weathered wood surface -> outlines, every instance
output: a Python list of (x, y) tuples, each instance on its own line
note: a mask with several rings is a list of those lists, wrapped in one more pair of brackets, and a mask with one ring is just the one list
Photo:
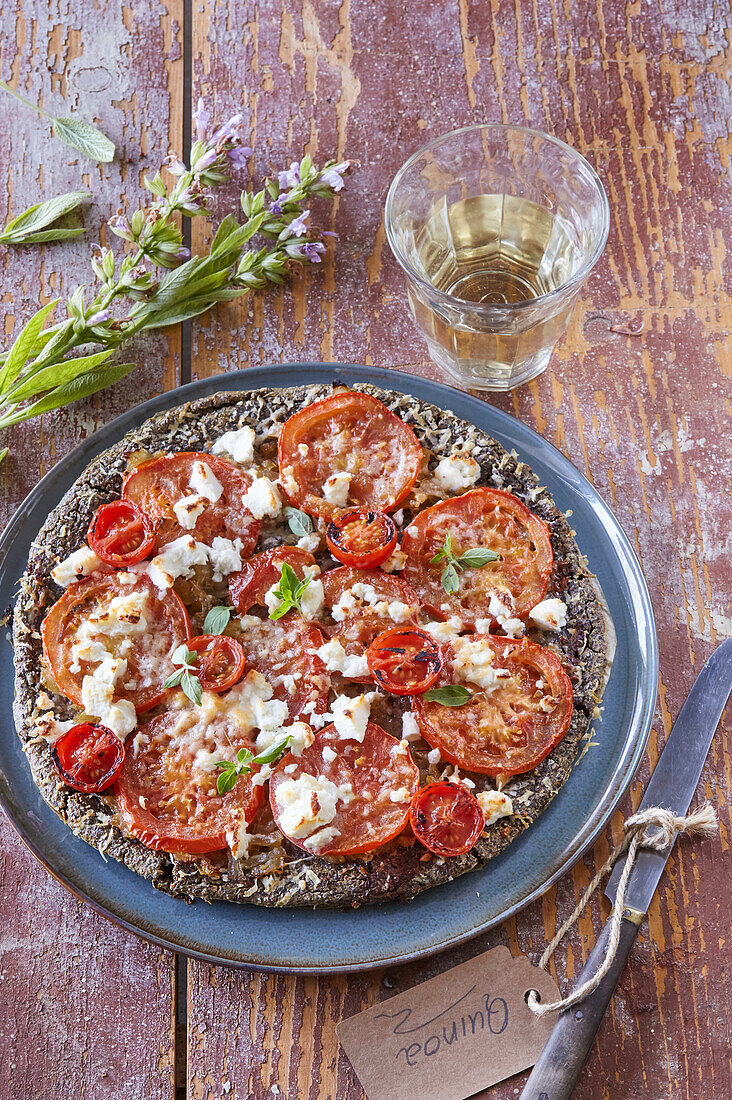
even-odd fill
[[(334, 1037), (337, 1020), (498, 942), (536, 958), (618, 836), (622, 817), (636, 806), (671, 724), (705, 657), (730, 632), (729, 583), (729, 370), (725, 356), (732, 318), (729, 296), (729, 13), (713, 2), (560, 4), (554, 0), (429, 3), (202, 0), (191, 6), (193, 96), (210, 100), (217, 116), (244, 111), (255, 151), (253, 178), (279, 168), (306, 147), (318, 158), (346, 155), (361, 163), (326, 222), (340, 235), (322, 268), (278, 292), (225, 308), (192, 326), (193, 377), (275, 361), (318, 359), (373, 363), (438, 378), (407, 315), (401, 278), (384, 240), (383, 202), (391, 176), (408, 154), (434, 135), (474, 120), (524, 121), (567, 140), (589, 156), (606, 183), (612, 207), (611, 238), (547, 375), (496, 403), (538, 429), (591, 477), (622, 522), (645, 568), (657, 617), (663, 659), (659, 709), (646, 761), (607, 834), (554, 890), (495, 932), (438, 959), (380, 974), (330, 980), (244, 974), (194, 963), (188, 964), (188, 1048), (176, 1050), (179, 1071), (187, 1067), (189, 1096), (210, 1099), (276, 1096), (359, 1100), (363, 1093)], [(27, 945), (7, 954), (3, 972), (14, 993), (3, 1024), (4, 1064), (23, 1067), (10, 1095), (163, 1096), (171, 1091), (171, 960), (119, 933), (86, 910), (67, 933), (78, 907), (38, 870), (5, 825), (3, 927)], [(721, 733), (708, 760), (701, 789), (719, 808), (723, 828), (717, 841), (680, 846), (671, 862), (576, 1095), (581, 1099), (728, 1097), (730, 1018), (724, 975), (728, 957), (729, 746)], [(5, 22), (1, 74), (36, 96), (49, 89), (49, 69), (65, 73), (48, 103), (73, 95), (121, 141), (127, 167), (91, 171), (96, 203), (85, 219), (91, 230), (114, 208), (121, 178), (128, 193), (135, 174), (178, 140), (182, 110), (182, 5), (97, 6), (86, 2)], [(98, 423), (177, 377), (176, 338), (143, 345), (143, 372), (105, 397), (17, 433), (13, 465), (0, 470), (0, 486), (8, 512), (49, 464)], [(45, 146), (31, 120), (12, 109), (1, 120), (11, 210), (41, 190), (75, 187), (80, 171), (62, 151), (42, 169)], [(6, 332), (28, 315), (41, 285), (45, 297), (86, 278), (84, 246), (65, 246), (62, 285), (52, 251), (5, 256)], [(572, 981), (608, 909), (597, 898), (558, 958), (559, 981)], [(27, 1039), (40, 1002), (57, 1024), (43, 1046)], [(112, 74), (103, 91), (72, 82), (88, 69)], [(522, 1077), (490, 1090), (496, 1100), (516, 1096)], [(79, 960), (97, 997), (84, 1010)], [(111, 1082), (100, 1074), (119, 1054), (119, 1034), (126, 1053)], [(42, 909), (44, 937), (27, 936)], [(642, 327), (638, 337), (612, 330)], [(94, 26), (97, 37), (70, 29)]]

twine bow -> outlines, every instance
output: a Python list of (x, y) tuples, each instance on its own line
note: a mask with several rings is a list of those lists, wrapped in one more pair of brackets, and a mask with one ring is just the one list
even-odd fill
[(659, 851), (668, 849), (679, 834), (712, 836), (718, 829), (717, 817), (711, 805), (707, 802), (701, 809), (683, 817), (678, 817), (669, 811), (658, 807), (652, 807), (627, 819), (624, 824), (623, 838), (587, 886), (573, 912), (561, 926), (545, 950), (538, 965), (545, 970), (549, 960), (568, 930), (573, 926), (602, 881), (623, 854), (628, 851), (626, 863), (619, 881), (610, 921), (610, 933), (604, 961), (596, 973), (566, 997), (549, 1004), (540, 1003), (536, 991), (530, 991), (527, 1002), (532, 1012), (539, 1016), (555, 1010), (565, 1009), (579, 1002), (597, 987), (610, 968), (618, 947), (626, 886), (639, 848), (649, 848)]

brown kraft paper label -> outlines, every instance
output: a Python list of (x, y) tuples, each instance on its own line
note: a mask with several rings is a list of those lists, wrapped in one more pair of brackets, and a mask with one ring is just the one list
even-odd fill
[(543, 1002), (558, 998), (558, 988), (551, 976), (531, 964), (525, 956), (512, 957), (507, 947), (499, 946), (338, 1024), (337, 1034), (370, 1100), (399, 1100), (419, 1096), (421, 1100), (461, 1100), (533, 1065), (554, 1026), (553, 1014), (537, 1018), (524, 1000), (529, 989), (537, 989)]

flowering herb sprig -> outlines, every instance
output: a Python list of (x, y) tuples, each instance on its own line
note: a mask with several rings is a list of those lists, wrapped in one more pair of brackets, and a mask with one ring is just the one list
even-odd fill
[(478, 548), (471, 548), (459, 555), (455, 555), (452, 548), (452, 540), (449, 531), (445, 536), (443, 546), (430, 560), (430, 564), (437, 564), (443, 561), (446, 563), (441, 575), (441, 582), (444, 589), (447, 593), (453, 593), (459, 591), (459, 572), (467, 568), (476, 568), (500, 559), (500, 555), (490, 549)]
[[(330, 197), (342, 188), (348, 162), (329, 162), (320, 170), (307, 155), (256, 193), (242, 192), (240, 203), (245, 218), (241, 224), (229, 213), (218, 226), (207, 255), (190, 256), (177, 223), (178, 215), (191, 218), (207, 214), (211, 189), (227, 179), (231, 169), (241, 167), (252, 152), (243, 142), (243, 119), (238, 115), (209, 133), (207, 112), (201, 103), (195, 115), (198, 137), (192, 148), (189, 167), (172, 155), (165, 165), (176, 181), (170, 189), (159, 173), (143, 182), (153, 197), (151, 204), (128, 215), (120, 209), (108, 224), (115, 235), (132, 246), (122, 257), (97, 244), (91, 265), (101, 285), (90, 299), (84, 286), (77, 287), (66, 303), (67, 319), (45, 329), (42, 325), (57, 302), (49, 303), (30, 319), (8, 352), (0, 356), (0, 428), (7, 427), (91, 395), (133, 371), (135, 364), (109, 362), (118, 346), (137, 333), (178, 323), (203, 313), (220, 301), (233, 299), (273, 283), (282, 283), (290, 267), (319, 263), (326, 246), (308, 232), (311, 199)], [(72, 351), (93, 344), (102, 349), (73, 356)], [(257, 233), (264, 240), (261, 248), (248, 245)], [(118, 300), (125, 300), (125, 308), (118, 309)]]

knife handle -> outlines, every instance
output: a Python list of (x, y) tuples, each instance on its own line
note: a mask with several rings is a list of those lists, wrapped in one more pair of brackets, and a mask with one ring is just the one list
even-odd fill
[[(559, 1013), (554, 1027), (522, 1091), (520, 1100), (569, 1100), (574, 1090), (602, 1019), (608, 1007), (635, 940), (643, 914), (632, 912), (639, 922), (622, 917), (618, 947), (610, 969), (596, 989), (579, 1003)], [(587, 981), (597, 972), (604, 960), (610, 933), (610, 920), (604, 926), (577, 980), (577, 984)]]

